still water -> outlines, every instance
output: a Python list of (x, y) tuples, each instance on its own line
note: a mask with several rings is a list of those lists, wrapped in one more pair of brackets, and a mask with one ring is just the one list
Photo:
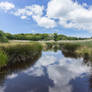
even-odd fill
[(29, 63), (21, 65), (19, 67), (15, 65), (15, 66), (11, 67), (11, 69), (7, 69), (3, 71), (0, 72), (0, 92), (92, 92), (92, 83), (91, 62), (85, 62), (83, 58), (79, 58), (67, 57), (63, 54), (61, 50), (56, 51), (58, 52), (50, 51), (42, 51), (42, 52), (39, 58), (38, 58), (33, 61), (35, 63)]

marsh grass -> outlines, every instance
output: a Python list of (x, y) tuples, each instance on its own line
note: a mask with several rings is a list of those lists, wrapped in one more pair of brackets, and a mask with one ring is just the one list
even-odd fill
[(6, 66), (8, 62), (8, 57), (6, 53), (4, 51), (0, 50), (0, 67)]
[(19, 43), (21, 42), (4, 43), (0, 44), (0, 67), (3, 66), (4, 66), (10, 63), (20, 62), (27, 61), (27, 59), (31, 58), (38, 54), (39, 54), (39, 51), (40, 53), (43, 48), (43, 50), (47, 50), (54, 49), (56, 52), (59, 48), (59, 50), (61, 49), (64, 54), (68, 57), (70, 56), (70, 57), (72, 56), (77, 58), (77, 57), (81, 56), (85, 58), (90, 58), (91, 62), (92, 60), (92, 41), (86, 41), (80, 42), (76, 41), (78, 42), (61, 42), (63, 43), (59, 42), (44, 42), (46, 43), (42, 42), (44, 43), (39, 42), (41, 43), (37, 42), (29, 42), (25, 43), (23, 42)]
[(68, 43), (70, 42), (66, 43), (59, 43), (61, 48), (64, 53), (68, 53), (69, 57), (71, 54), (79, 57), (84, 57), (82, 58), (87, 59), (88, 58), (91, 62), (92, 60), (92, 41), (89, 41), (77, 42), (76, 41), (74, 42)]
[(58, 42), (46, 42), (44, 46), (45, 46), (45, 50), (48, 50), (56, 48), (60, 50), (61, 49), (63, 54), (67, 57), (74, 57), (75, 58), (80, 57), (87, 58), (87, 56), (90, 60), (91, 62), (92, 60), (92, 40), (87, 40), (89, 41), (84, 40), (86, 41), (72, 41), (68, 42), (70, 41)]
[(62, 49), (69, 50), (72, 52), (73, 52), (80, 47), (80, 44), (72, 43), (63, 43), (65, 44), (61, 43), (60, 45)]
[(0, 60), (0, 66), (1, 66), (13, 63), (13, 64), (17, 62), (22, 62), (26, 61), (31, 58), (32, 58), (36, 55), (40, 53), (38, 52), (41, 52), (42, 48), (41, 44), (40, 44), (36, 42), (33, 42), (29, 43), (12, 43), (14, 44), (10, 43), (0, 45), (0, 48), (2, 52), (0, 54), (0, 58), (1, 62)]

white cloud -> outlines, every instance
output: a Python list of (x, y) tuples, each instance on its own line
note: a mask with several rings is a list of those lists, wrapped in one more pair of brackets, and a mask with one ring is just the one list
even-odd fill
[(43, 11), (44, 7), (42, 6), (37, 5), (34, 5), (30, 6), (25, 6), (24, 8), (18, 9), (16, 12), (12, 13), (16, 16), (20, 16), (22, 18), (20, 19), (25, 19), (30, 16), (35, 15), (39, 15), (40, 17), (43, 13)]
[[(83, 5), (81, 5), (76, 2), (71, 1), (73, 0), (50, 0), (48, 3), (46, 11), (44, 7), (45, 6), (41, 6), (36, 4), (29, 6), (25, 6), (24, 8), (16, 9), (16, 12), (12, 11), (13, 13), (13, 15), (18, 16), (22, 19), (26, 19), (32, 17), (34, 21), (36, 21), (37, 24), (42, 27), (49, 28), (53, 28), (57, 26), (58, 24), (58, 26), (62, 26), (66, 28), (75, 28), (81, 30), (79, 29), (84, 30), (89, 30), (87, 31), (92, 32), (92, 6), (88, 6), (85, 2)], [(12, 9), (16, 6), (14, 4), (7, 2), (0, 2), (0, 9), (4, 9), (2, 10), (7, 11)], [(44, 10), (46, 13), (46, 15), (44, 15)], [(57, 19), (59, 21), (54, 21)]]
[(26, 19), (28, 17), (26, 16), (21, 16), (21, 19)]
[(47, 28), (54, 28), (56, 25), (55, 21), (50, 19), (47, 17), (37, 16), (33, 16), (33, 18), (37, 23), (39, 26)]
[(26, 6), (25, 9), (31, 10), (33, 15), (39, 15), (39, 16), (43, 15), (43, 13), (44, 7), (39, 5), (33, 5), (31, 6)]
[(14, 8), (15, 8), (15, 5), (13, 3), (7, 2), (0, 2), (0, 9), (4, 10), (5, 12)]
[(52, 28), (56, 26), (56, 24), (54, 20), (52, 20), (45, 16), (43, 16), (43, 13), (44, 7), (39, 5), (33, 5), (31, 6), (25, 6), (24, 8), (20, 9), (19, 8), (16, 12), (12, 13), (16, 16), (20, 16), (21, 19), (26, 19), (31, 16), (37, 23), (39, 26), (47, 28)]
[[(87, 7), (87, 6), (86, 4), (80, 5), (76, 2), (74, 2), (71, 0), (51, 0), (48, 4), (47, 12), (47, 16), (51, 18), (54, 18), (59, 20), (59, 24), (67, 28), (74, 28), (86, 30), (91, 31), (92, 29), (92, 25), (91, 27), (92, 23), (92, 10), (91, 6), (87, 9), (83, 7)], [(53, 13), (52, 11), (53, 8)]]

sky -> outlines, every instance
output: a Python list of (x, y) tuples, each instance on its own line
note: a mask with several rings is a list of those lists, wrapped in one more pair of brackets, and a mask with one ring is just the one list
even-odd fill
[(0, 0), (0, 30), (3, 30), (4, 32), (15, 33), (57, 33), (66, 35), (70, 36), (83, 37), (92, 37), (92, 0)]

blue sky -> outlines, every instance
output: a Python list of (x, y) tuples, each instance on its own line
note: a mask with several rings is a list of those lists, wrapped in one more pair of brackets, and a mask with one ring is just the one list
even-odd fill
[[(0, 3), (4, 2), (3, 3), (3, 6), (1, 3), (0, 11), (0, 29), (6, 32), (15, 33), (53, 33), (55, 32), (71, 36), (85, 37), (89, 37), (92, 36), (92, 34), (91, 27), (89, 27), (91, 24), (91, 19), (92, 19), (88, 14), (84, 16), (83, 15), (87, 12), (90, 14), (91, 14), (91, 9), (86, 11), (86, 7), (85, 9), (86, 6), (88, 10), (90, 6), (91, 8), (92, 2), (91, 0), (73, 0), (72, 2), (74, 1), (75, 1), (74, 4), (77, 1), (77, 5), (72, 7), (74, 7), (77, 11), (77, 9), (76, 7), (80, 7), (78, 9), (81, 10), (83, 10), (83, 14), (81, 12), (77, 17), (77, 13), (74, 9), (75, 14), (73, 13), (76, 17), (74, 15), (74, 19), (69, 18), (65, 17), (66, 16), (67, 16), (66, 12), (63, 13), (66, 15), (64, 17), (62, 14), (62, 3), (64, 5), (63, 7), (66, 7), (64, 0), (58, 0), (57, 0), (56, 7), (55, 5), (55, 0), (0, 0)], [(25, 7), (28, 6), (33, 6), (35, 5), (39, 6), (41, 7), (42, 11), (42, 14), (39, 15), (38, 13), (36, 14), (30, 15), (29, 17), (26, 13), (25, 17), (23, 12), (22, 13), (18, 12), (18, 9), (25, 9), (25, 11), (27, 11)], [(7, 7), (6, 8), (5, 2), (7, 2), (14, 5), (14, 7), (10, 6), (7, 5)], [(54, 11), (57, 7), (58, 13), (59, 11), (61, 12), (57, 17), (56, 13), (57, 15), (56, 11)], [(65, 9), (67, 8), (63, 8), (66, 10), (64, 11), (70, 11), (69, 12), (70, 15), (71, 10), (73, 9), (69, 6), (71, 9), (69, 10)], [(78, 18), (80, 18), (81, 21), (86, 20), (83, 22), (87, 21), (87, 23), (80, 22)], [(61, 3), (60, 8), (58, 8), (58, 2), (60, 2)], [(52, 6), (55, 6), (55, 8), (51, 9), (49, 8)], [(68, 25), (68, 21), (69, 21), (69, 24), (71, 21), (71, 25)], [(70, 1), (69, 3), (71, 3), (71, 2), (70, 0), (65, 0), (66, 1)], [(10, 9), (7, 9), (8, 6)], [(83, 17), (83, 20), (82, 17), (80, 15), (82, 15)], [(42, 8), (43, 6), (44, 8), (43, 10)], [(17, 15), (14, 13), (18, 13)], [(53, 12), (53, 14), (50, 13)], [(27, 18), (25, 18), (26, 15)], [(66, 20), (67, 20), (67, 22), (65, 21)], [(45, 23), (43, 22), (46, 21)], [(60, 20), (60, 25), (59, 23)], [(74, 25), (72, 24), (75, 23)], [(20, 18), (21, 17), (23, 18)]]

